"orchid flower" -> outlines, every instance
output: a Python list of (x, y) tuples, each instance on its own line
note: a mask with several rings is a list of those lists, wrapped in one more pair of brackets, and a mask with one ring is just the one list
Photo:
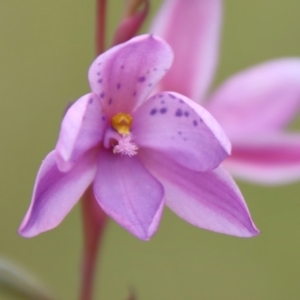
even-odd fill
[(159, 38), (151, 35), (145, 35), (134, 38), (127, 42), (116, 46), (96, 58), (90, 67), (88, 75), (91, 93), (84, 95), (69, 108), (64, 117), (55, 149), (46, 156), (37, 175), (31, 204), (18, 232), (25, 237), (31, 237), (55, 227), (60, 223), (76, 203), (88, 187), (92, 186), (95, 199), (105, 213), (138, 238), (148, 240), (157, 230), (162, 213), (165, 204), (186, 221), (200, 227), (222, 233), (245, 237), (249, 237), (259, 233), (252, 221), (246, 205), (240, 192), (233, 180), (219, 165), (230, 152), (230, 143), (220, 126), (206, 110), (185, 96), (172, 92), (162, 92), (149, 96), (155, 86), (169, 69), (173, 60), (173, 52), (169, 45)]
[(232, 155), (226, 159), (223, 165), (230, 173), (243, 179), (262, 184), (276, 184), (289, 182), (300, 179), (300, 135), (292, 133), (285, 132), (285, 128), (297, 114), (300, 106), (300, 59), (294, 58), (286, 58), (269, 61), (251, 68), (233, 76), (225, 81), (213, 94), (207, 97), (207, 92), (212, 80), (218, 57), (219, 41), (222, 13), (222, 0), (200, 0), (194, 1), (172, 0), (166, 0), (156, 18), (152, 27), (151, 32), (162, 37), (170, 44), (174, 51), (175, 58), (171, 69), (160, 83), (160, 90), (171, 90), (183, 94), (204, 106), (217, 120), (221, 125), (232, 143)]

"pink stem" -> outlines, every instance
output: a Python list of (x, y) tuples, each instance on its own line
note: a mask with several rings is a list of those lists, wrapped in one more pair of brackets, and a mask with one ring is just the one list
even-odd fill
[(96, 8), (96, 30), (95, 34), (96, 48), (96, 54), (97, 56), (104, 52), (105, 48), (105, 31), (106, 25), (105, 27), (106, 19), (106, 0), (95, 0), (97, 1)]
[[(82, 209), (84, 244), (82, 263), (80, 300), (91, 300), (93, 296), (93, 287), (99, 247), (100, 247), (107, 219), (105, 214), (97, 203), (93, 193), (92, 187), (90, 186), (85, 193), (82, 200)], [(95, 40), (96, 56), (104, 52), (105, 46), (105, 28), (106, 0), (96, 0), (96, 21)]]
[(93, 286), (97, 261), (97, 256), (100, 245), (101, 247), (101, 242), (107, 219), (106, 214), (102, 210), (96, 201), (94, 197), (93, 191), (90, 186), (85, 193), (82, 200), (82, 214), (83, 220), (84, 242), (84, 251), (82, 261), (82, 276), (81, 283), (82, 281), (81, 289), (80, 300), (91, 300), (93, 295)]

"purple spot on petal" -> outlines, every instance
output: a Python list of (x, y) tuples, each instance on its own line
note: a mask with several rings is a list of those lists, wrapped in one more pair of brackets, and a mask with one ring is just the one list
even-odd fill
[(170, 94), (169, 93), (169, 97), (173, 99), (177, 99), (176, 98), (174, 95)]
[(100, 80), (96, 81), (100, 84), (102, 83), (102, 79), (98, 79)]
[(120, 89), (121, 85), (120, 83), (117, 83), (117, 89)]
[(93, 98), (90, 98), (89, 100), (89, 104), (92, 104), (93, 102)]
[(101, 74), (101, 72), (97, 72), (97, 75), (100, 76)]
[(101, 98), (104, 98), (105, 94), (103, 91), (100, 95)]
[(150, 115), (155, 115), (157, 113), (157, 109), (155, 108), (154, 108), (150, 111)]
[(181, 99), (179, 99), (179, 103), (183, 103), (185, 102)]
[(108, 104), (111, 105), (112, 103), (112, 98), (109, 98)]
[(103, 62), (99, 62), (98, 65), (100, 66), (102, 63)]
[(180, 117), (183, 115), (183, 112), (180, 108), (176, 110), (175, 115), (175, 116)]
[(159, 94), (158, 97), (161, 98), (163, 97), (163, 94)]
[(119, 68), (124, 69), (124, 65), (120, 65), (122, 66)]
[(198, 125), (198, 122), (195, 120), (193, 120), (193, 125), (196, 126)]
[(189, 116), (189, 112), (187, 111), (185, 111), (184, 114), (184, 116), (188, 117)]
[(178, 131), (178, 134), (181, 135), (183, 133), (180, 131)]
[(152, 85), (152, 83), (150, 83), (149, 82), (148, 87), (151, 87)]
[(165, 107), (164, 107), (160, 109), (160, 113), (163, 114), (165, 114), (167, 112), (167, 108)]
[(144, 82), (146, 80), (145, 76), (140, 76), (138, 79), (139, 82)]
[(102, 120), (105, 121), (106, 120), (105, 116), (102, 116)]
[(153, 71), (157, 71), (157, 68), (154, 68)]
[(133, 94), (133, 96), (136, 96), (137, 92), (135, 91)]
[(187, 138), (183, 138), (184, 141), (187, 141)]
[(164, 104), (166, 102), (163, 100), (161, 100), (161, 104)]

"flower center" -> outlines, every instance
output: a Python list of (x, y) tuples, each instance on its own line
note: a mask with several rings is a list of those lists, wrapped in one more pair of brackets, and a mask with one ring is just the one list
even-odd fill
[(130, 132), (132, 121), (133, 119), (131, 115), (124, 113), (118, 113), (112, 117), (111, 122), (111, 127), (106, 132), (104, 140), (104, 147), (108, 148), (112, 147), (113, 154), (129, 155), (127, 156), (131, 157), (137, 154), (138, 146), (132, 142), (133, 138)]
[(118, 113), (112, 117), (111, 124), (114, 129), (120, 134), (122, 135), (126, 135), (130, 134), (130, 129), (132, 122), (132, 116), (128, 114), (124, 113)]
[(118, 144), (113, 147), (113, 153), (116, 154), (118, 153), (122, 155), (127, 155), (130, 157), (131, 157), (137, 154), (137, 152), (138, 148), (136, 144), (132, 142), (132, 138), (131, 134), (127, 134), (129, 135), (122, 135), (120, 139), (118, 140)]

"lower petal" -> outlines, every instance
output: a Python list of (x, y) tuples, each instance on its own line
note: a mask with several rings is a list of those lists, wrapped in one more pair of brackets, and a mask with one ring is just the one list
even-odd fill
[(137, 156), (133, 157), (117, 155), (103, 149), (99, 156), (98, 166), (94, 184), (94, 193), (97, 200), (102, 209), (112, 218), (123, 227), (134, 235), (143, 240), (148, 240), (156, 231), (158, 227), (162, 212), (164, 203), (163, 199), (164, 195), (164, 191), (160, 182), (150, 174), (148, 170), (142, 165)]
[(56, 164), (56, 154), (54, 150), (47, 155), (42, 164), (37, 175), (31, 204), (24, 218), (19, 230), (20, 234), (25, 237), (32, 237), (41, 233), (49, 230), (59, 225), (60, 223), (80, 198), (86, 189), (91, 183), (95, 175), (96, 167), (96, 157), (95, 152), (88, 152), (77, 163), (70, 172), (64, 173), (60, 172)]
[(233, 175), (241, 178), (242, 179), (262, 184), (282, 184), (295, 181), (300, 179), (300, 134), (278, 134), (276, 135), (266, 135), (249, 139), (246, 141), (241, 141), (233, 145), (233, 151), (232, 156), (225, 161), (223, 166)]
[(167, 205), (179, 216), (188, 222), (198, 227), (217, 232), (242, 237), (251, 237), (257, 235), (258, 231), (254, 224), (242, 195), (238, 187), (229, 174), (220, 167), (212, 171), (206, 172), (196, 172), (180, 166), (171, 162), (161, 155), (155, 155), (143, 152), (143, 161), (149, 169), (160, 181), (163, 185), (165, 190), (165, 200)]

